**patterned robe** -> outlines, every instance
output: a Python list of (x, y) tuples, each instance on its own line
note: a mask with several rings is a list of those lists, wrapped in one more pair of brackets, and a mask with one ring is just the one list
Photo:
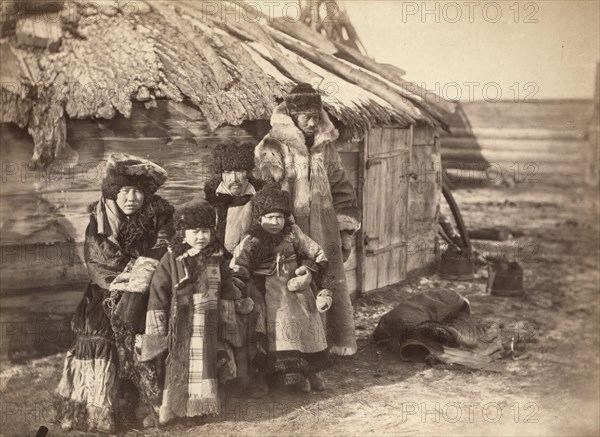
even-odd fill
[[(67, 353), (62, 376), (57, 391), (62, 408), (58, 414), (63, 427), (89, 431), (114, 432), (117, 412), (117, 399), (123, 396), (121, 390), (123, 379), (133, 379), (148, 404), (154, 402), (161, 394), (146, 383), (155, 377), (152, 371), (138, 361), (133, 349), (134, 334), (116, 335), (112, 325), (115, 318), (120, 319), (117, 330), (126, 325), (133, 331), (143, 328), (150, 278), (158, 260), (167, 249), (167, 243), (173, 234), (172, 220), (173, 208), (168, 202), (156, 195), (135, 214), (129, 217), (121, 216), (114, 201), (103, 198), (91, 206), (90, 222), (86, 230), (84, 254), (91, 281), (88, 285), (72, 319), (71, 326), (75, 336), (74, 344)], [(127, 283), (131, 293), (109, 291), (113, 282), (125, 273), (132, 281)]]
[(164, 359), (164, 385), (159, 414), (159, 423), (164, 424), (177, 417), (188, 417), (219, 414), (220, 410), (219, 381), (224, 382), (235, 377), (235, 371), (228, 366), (232, 352), (222, 340), (228, 327), (222, 321), (230, 318), (231, 314), (221, 314), (224, 308), (219, 305), (219, 300), (232, 300), (241, 298), (240, 290), (233, 286), (231, 274), (220, 243), (215, 241), (201, 251), (187, 250), (179, 256), (179, 251), (170, 249), (160, 261), (152, 281), (146, 319), (146, 332), (142, 341), (142, 360), (152, 360), (157, 357)]

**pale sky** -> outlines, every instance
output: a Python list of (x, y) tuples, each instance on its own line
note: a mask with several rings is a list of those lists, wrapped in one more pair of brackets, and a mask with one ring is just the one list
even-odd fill
[[(600, 56), (600, 4), (599, 0), (583, 1), (437, 1), (371, 0), (338, 0), (346, 9), (369, 55), (380, 62), (397, 65), (407, 72), (406, 78), (426, 87), (449, 99), (469, 100), (494, 99), (500, 94), (502, 99), (519, 100), (553, 98), (591, 98), (594, 92), (595, 68)], [(250, 1), (254, 5), (261, 4), (263, 13), (297, 15), (297, 1)]]
[(501, 1), (497, 2), (479, 1), (442, 2), (359, 0), (346, 0), (341, 2), (346, 9), (368, 53), (378, 61), (397, 65), (407, 71), (406, 78), (440, 92), (444, 97), (453, 98), (460, 93), (463, 101), (470, 97), (494, 99), (499, 89), (503, 99), (513, 99), (516, 95), (521, 101), (529, 96), (539, 98), (588, 98), (593, 96), (596, 63), (600, 56), (600, 10), (598, 1)]

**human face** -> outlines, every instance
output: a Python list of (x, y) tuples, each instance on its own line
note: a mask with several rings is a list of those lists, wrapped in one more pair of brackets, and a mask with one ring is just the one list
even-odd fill
[(285, 219), (284, 214), (277, 212), (266, 214), (260, 217), (260, 224), (263, 229), (268, 232), (272, 234), (276, 234), (280, 232), (283, 228), (285, 223)]
[(222, 180), (230, 193), (235, 196), (238, 196), (245, 192), (248, 185), (248, 175), (246, 169), (241, 171), (226, 171), (222, 172)]
[(208, 228), (197, 228), (195, 229), (186, 229), (184, 239), (186, 243), (195, 249), (201, 250), (205, 248), (210, 243), (211, 239), (211, 230)]
[(143, 191), (138, 188), (130, 186), (125, 186), (120, 189), (117, 195), (116, 202), (118, 206), (125, 215), (130, 215), (134, 214), (141, 208), (143, 204), (145, 199), (145, 195)]
[(297, 122), (298, 126), (302, 132), (306, 135), (314, 135), (316, 131), (318, 125), (321, 120), (321, 116), (320, 113), (304, 113), (297, 116)]

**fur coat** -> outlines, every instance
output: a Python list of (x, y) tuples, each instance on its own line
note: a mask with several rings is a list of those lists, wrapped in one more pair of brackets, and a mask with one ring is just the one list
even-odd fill
[[(120, 392), (119, 377), (134, 380), (146, 403), (153, 403), (161, 395), (149, 382), (156, 377), (153, 371), (138, 361), (134, 352), (134, 336), (126, 333), (143, 329), (150, 278), (159, 257), (167, 250), (167, 243), (172, 235), (172, 221), (173, 207), (165, 200), (155, 194), (138, 212), (128, 218), (120, 214), (114, 202), (103, 198), (90, 206), (90, 221), (85, 234), (84, 254), (90, 281), (70, 323), (76, 340), (66, 356), (62, 377), (57, 390), (63, 409), (57, 413), (63, 427), (89, 431), (114, 432), (117, 399), (124, 396)], [(126, 291), (110, 291), (116, 281)]]
[(340, 355), (353, 355), (356, 351), (356, 345), (352, 306), (346, 282), (342, 253), (341, 232), (355, 233), (360, 227), (360, 212), (357, 205), (355, 189), (349, 181), (334, 143), (339, 135), (325, 111), (321, 112), (321, 119), (316, 131), (312, 147), (307, 147), (304, 136), (289, 115), (284, 101), (275, 109), (271, 118), (271, 130), (255, 149), (256, 172), (261, 179), (277, 181), (291, 195), (294, 220), (301, 230), (323, 248), (329, 261), (329, 272), (334, 278), (332, 289), (333, 304), (326, 317), (327, 339), (331, 352)]

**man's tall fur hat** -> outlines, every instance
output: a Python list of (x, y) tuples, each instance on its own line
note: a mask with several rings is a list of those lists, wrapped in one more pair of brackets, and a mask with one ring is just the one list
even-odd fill
[(143, 191), (147, 200), (152, 195), (166, 182), (168, 175), (165, 169), (146, 159), (125, 153), (113, 153), (108, 158), (106, 175), (102, 182), (101, 188), (103, 196), (109, 199), (115, 200), (122, 187), (129, 186), (135, 187)]
[(244, 142), (240, 144), (230, 141), (227, 142), (220, 143), (215, 146), (213, 150), (213, 154), (215, 173), (219, 174), (225, 171), (239, 171), (246, 170), (250, 175), (255, 165), (254, 154), (254, 144), (250, 142)]
[(322, 109), (322, 100), (321, 96), (310, 84), (304, 83), (300, 83), (294, 87), (291, 91), (285, 98), (286, 105), (290, 114), (315, 113), (320, 113)]

